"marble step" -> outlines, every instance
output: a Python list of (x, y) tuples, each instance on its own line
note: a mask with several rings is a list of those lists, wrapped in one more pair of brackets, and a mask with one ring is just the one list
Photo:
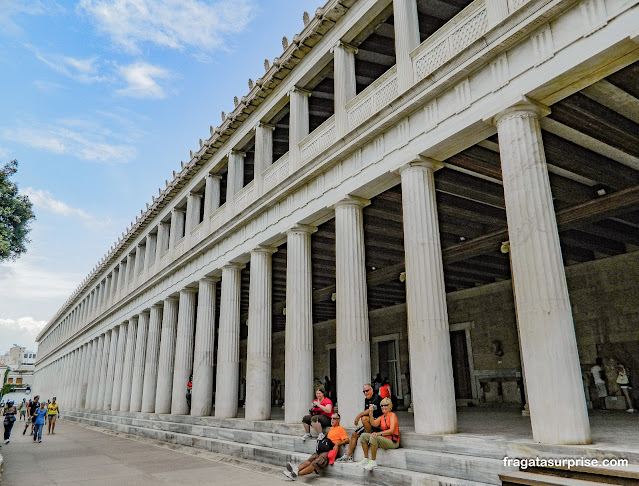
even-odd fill
[[(236, 430), (225, 428), (129, 417), (84, 412), (70, 415), (79, 421), (123, 432), (133, 433), (161, 440), (169, 440), (173, 437), (180, 438), (176, 441), (184, 445), (195, 446), (202, 441), (227, 444), (231, 443), (238, 447), (247, 446), (261, 450), (266, 454), (275, 454), (279, 460), (282, 454), (301, 455), (302, 459), (314, 452), (315, 440), (303, 441), (299, 437), (244, 430)], [(476, 456), (468, 456), (402, 448), (395, 450), (378, 452), (377, 462), (382, 467), (397, 471), (440, 476), (452, 479), (490, 484), (499, 484), (498, 473), (517, 470), (514, 468), (505, 468), (501, 460)], [(359, 447), (355, 454), (355, 462), (359, 461), (364, 455)], [(353, 464), (341, 464), (346, 467), (359, 467)]]
[[(242, 443), (220, 438), (205, 437), (153, 428), (125, 424), (107, 420), (101, 420), (98, 414), (86, 414), (82, 416), (72, 413), (67, 413), (66, 418), (74, 421), (115, 431), (149, 438), (224, 454), (238, 456), (248, 459), (283, 466), (289, 461), (295, 464), (302, 462), (308, 457), (309, 453), (284, 450), (267, 446)], [(446, 477), (441, 475), (425, 473), (389, 466), (382, 460), (378, 460), (379, 465), (373, 472), (367, 471), (355, 464), (336, 463), (325, 470), (327, 476), (352, 481), (363, 484), (410, 486), (486, 486), (500, 483), (493, 481), (489, 483), (466, 479)], [(395, 453), (400, 451), (391, 451)]]
[(565, 477), (521, 471), (521, 472), (512, 473), (500, 475), (503, 486), (517, 486), (521, 485), (530, 486), (596, 486), (602, 484), (625, 484), (623, 485), (637, 484), (636, 480), (633, 482), (612, 482), (612, 479), (595, 475), (587, 479), (585, 477), (581, 478)]

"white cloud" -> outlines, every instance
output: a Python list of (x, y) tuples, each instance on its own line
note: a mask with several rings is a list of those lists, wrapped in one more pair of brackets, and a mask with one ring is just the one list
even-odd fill
[(113, 42), (127, 50), (136, 53), (140, 52), (139, 43), (150, 43), (173, 49), (193, 48), (197, 50), (211, 51), (225, 48), (228, 36), (243, 31), (252, 18), (255, 10), (254, 0), (223, 0), (211, 1), (189, 0), (80, 0), (79, 8), (95, 20), (98, 29), (110, 36)]
[(120, 74), (127, 84), (125, 88), (116, 91), (116, 93), (125, 96), (137, 98), (151, 98), (160, 99), (166, 96), (165, 92), (161, 86), (157, 83), (156, 79), (165, 79), (170, 77), (170, 73), (162, 68), (146, 63), (140, 62), (126, 66), (122, 66), (118, 68)]
[(26, 194), (37, 209), (47, 210), (56, 214), (64, 216), (75, 216), (84, 219), (92, 219), (92, 216), (82, 209), (74, 208), (63, 202), (55, 199), (50, 192), (42, 190), (37, 190), (29, 187), (22, 191)]
[(0, 128), (0, 137), (8, 141), (19, 143), (26, 146), (57, 154), (69, 154), (86, 161), (104, 163), (127, 163), (136, 158), (137, 152), (135, 147), (127, 143), (112, 143), (108, 139), (126, 139), (126, 136), (121, 136), (95, 122), (94, 120), (74, 119), (62, 119), (47, 125), (43, 125), (36, 122), (25, 123), (21, 126), (8, 128)]
[(96, 82), (106, 81), (107, 77), (98, 75), (99, 69), (98, 60), (97, 56), (85, 59), (80, 59), (58, 54), (43, 54), (36, 49), (34, 49), (36, 57), (52, 69), (70, 78), (80, 82), (88, 84)]
[(64, 10), (57, 2), (44, 0), (0, 0), (0, 34), (5, 35), (14, 35), (22, 32), (22, 28), (18, 26), (15, 19), (20, 16), (25, 15), (32, 16), (50, 14), (60, 12)]
[(0, 318), (0, 354), (7, 352), (12, 345), (16, 344), (27, 347), (28, 350), (35, 351), (36, 347), (35, 339), (39, 333), (47, 323), (47, 321), (37, 320), (32, 317), (21, 317), (17, 319), (6, 319)]
[(54, 93), (65, 88), (64, 86), (54, 82), (42, 80), (36, 80), (32, 82), (36, 88), (40, 91), (46, 93)]
[(13, 262), (0, 264), (0, 285), (3, 289), (3, 298), (9, 297), (15, 301), (29, 301), (32, 305), (53, 299), (63, 301), (73, 292), (82, 278), (82, 274), (68, 273), (45, 269), (46, 261), (35, 258), (26, 258)]

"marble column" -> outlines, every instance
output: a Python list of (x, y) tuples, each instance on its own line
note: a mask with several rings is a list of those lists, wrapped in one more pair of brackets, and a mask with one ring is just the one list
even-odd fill
[(215, 411), (215, 418), (229, 418), (237, 416), (239, 392), (239, 354), (240, 320), (241, 276), (241, 271), (244, 265), (231, 263), (222, 267), (222, 272), (218, 352)]
[(94, 400), (92, 409), (102, 410), (103, 408), (106, 384), (107, 373), (111, 346), (110, 346), (112, 334), (112, 330), (108, 330), (101, 339), (102, 341), (102, 346), (99, 350), (101, 355), (99, 372), (98, 375), (99, 380), (98, 383), (98, 388)]
[(420, 38), (417, 5), (417, 0), (393, 0), (396, 63), (398, 80), (398, 86), (400, 95), (414, 85), (414, 77), (412, 60), (410, 54), (414, 49), (420, 45)]
[(178, 208), (173, 208), (171, 212), (171, 217), (170, 238), (169, 247), (172, 248), (183, 238), (184, 234), (185, 213), (184, 209)]
[(356, 96), (355, 57), (357, 49), (347, 44), (340, 42), (333, 48), (334, 58), (334, 83), (335, 97), (334, 102), (337, 137), (339, 139), (349, 132), (346, 104)]
[(170, 297), (164, 300), (160, 348), (157, 375), (157, 384), (155, 404), (155, 413), (162, 414), (167, 414), (171, 412), (173, 377), (178, 310), (178, 298)]
[(311, 252), (311, 234), (316, 228), (304, 225), (297, 225), (287, 232), (286, 314), (285, 349), (285, 423), (299, 423), (302, 417), (308, 413), (309, 405), (314, 400), (313, 383), (313, 336), (312, 313), (312, 275)]
[(247, 353), (246, 399), (245, 414), (246, 420), (269, 420), (271, 415), (271, 367), (272, 345), (272, 254), (278, 249), (267, 247), (259, 247), (251, 252), (250, 273)]
[(149, 311), (143, 311), (139, 316), (137, 332), (135, 342), (135, 347), (132, 373), (131, 396), (130, 395), (129, 411), (134, 412), (140, 412), (142, 407), (142, 403), (144, 379), (144, 374), (146, 350), (150, 316)]
[(350, 424), (362, 410), (362, 385), (370, 382), (371, 372), (369, 329), (363, 215), (363, 208), (369, 201), (353, 197), (348, 197), (335, 205), (336, 293), (336, 344), (337, 366), (337, 392), (340, 414), (345, 423)]
[(120, 279), (118, 287), (122, 297), (123, 296), (126, 295), (126, 291), (125, 287), (126, 285), (127, 263), (128, 257), (125, 257), (119, 264), (119, 275)]
[(103, 299), (104, 305), (107, 308), (110, 301), (111, 289), (112, 281), (112, 277), (111, 273), (106, 277), (105, 282), (105, 287)]
[(80, 384), (80, 393), (77, 406), (79, 408), (88, 408), (87, 401), (87, 397), (89, 394), (89, 387), (92, 371), (95, 367), (95, 340), (92, 340), (85, 345), (85, 356), (83, 366), (82, 380)]
[(141, 411), (147, 413), (151, 413), (155, 412), (155, 402), (157, 390), (159, 353), (160, 353), (161, 329), (163, 314), (163, 303), (151, 305), (145, 357), (144, 374), (142, 400)]
[(82, 376), (84, 368), (84, 361), (86, 353), (86, 346), (82, 345), (77, 349), (77, 353), (74, 365), (74, 372), (75, 374), (74, 379), (71, 384), (71, 401), (70, 405), (74, 408), (78, 408), (82, 387)]
[(164, 222), (160, 222), (158, 225), (157, 241), (156, 250), (155, 261), (156, 265), (161, 261), (162, 256), (168, 249), (169, 233), (170, 227), (169, 223)]
[(219, 208), (221, 195), (221, 175), (207, 173), (205, 180), (205, 202), (204, 200), (205, 207), (204, 214), (205, 220), (210, 217), (211, 214)]
[(301, 165), (301, 151), (298, 144), (309, 134), (309, 98), (312, 92), (299, 88), (295, 87), (289, 92), (290, 102), (289, 142), (289, 172), (294, 173)]
[(202, 194), (190, 192), (188, 196), (187, 201), (186, 226), (185, 233), (188, 237), (193, 230), (193, 229), (199, 225), (200, 221), (199, 219), (202, 201)]
[(226, 194), (226, 205), (229, 211), (232, 213), (234, 212), (234, 197), (244, 186), (244, 163), (245, 153), (237, 151), (232, 151), (228, 157), (227, 189)]
[(195, 324), (196, 298), (197, 290), (188, 288), (179, 291), (179, 303), (178, 316), (172, 391), (171, 413), (175, 415), (186, 415), (190, 413), (189, 405), (186, 399), (187, 386), (190, 376), (193, 371), (193, 351)]
[(144, 245), (137, 244), (135, 251), (135, 259), (134, 280), (141, 274), (144, 268), (144, 264), (146, 248)]
[(196, 328), (193, 364), (193, 383), (191, 403), (191, 416), (211, 416), (212, 407), (213, 387), (215, 364), (214, 358), (215, 340), (216, 289), (216, 283), (218, 279), (210, 278), (202, 278), (199, 283)]
[(157, 248), (157, 232), (152, 234), (148, 234), (146, 238), (146, 248), (144, 260), (144, 271), (148, 272), (149, 268), (154, 264)]
[(584, 393), (574, 325), (560, 246), (559, 238), (539, 120), (548, 110), (524, 101), (498, 114), (494, 120), (498, 130), (513, 278), (520, 335), (522, 360), (525, 367), (533, 437), (536, 442), (552, 444), (583, 444), (591, 442), (590, 429)]
[(406, 276), (406, 295), (412, 395), (416, 432), (428, 434), (455, 433), (457, 429), (456, 408), (443, 266), (437, 212), (434, 179), (437, 162), (424, 159), (407, 165), (400, 170), (401, 178)]
[(254, 179), (255, 191), (258, 196), (263, 194), (263, 172), (271, 166), (273, 162), (273, 132), (275, 127), (269, 124), (259, 123), (255, 129), (255, 149), (254, 172)]
[(114, 269), (112, 273), (113, 275), (112, 280), (111, 293), (110, 300), (112, 304), (116, 302), (119, 289), (120, 271), (120, 267), (118, 264)]
[(122, 371), (122, 384), (119, 407), (120, 411), (128, 412), (130, 408), (133, 373), (133, 369), (135, 354), (138, 323), (138, 316), (134, 316), (129, 319), (126, 340), (125, 354)]
[[(125, 340), (125, 338), (122, 334), (121, 330), (121, 326), (115, 326), (112, 330), (107, 371), (105, 383), (106, 383), (103, 401), (103, 410), (111, 410), (114, 387), (115, 387), (116, 369), (120, 360), (120, 357), (118, 353), (119, 349), (119, 342)], [(121, 373), (121, 364), (120, 366), (120, 375)]]
[(125, 358), (127, 333), (129, 321), (124, 321), (118, 328), (118, 340), (114, 367), (112, 392), (111, 393), (110, 409), (114, 411), (119, 411), (122, 388), (123, 370)]
[(96, 408), (97, 398), (100, 379), (100, 368), (103, 356), (104, 335), (102, 335), (92, 340), (93, 346), (91, 361), (92, 366), (89, 372), (89, 380), (87, 386), (87, 392), (85, 404), (85, 408), (91, 410)]

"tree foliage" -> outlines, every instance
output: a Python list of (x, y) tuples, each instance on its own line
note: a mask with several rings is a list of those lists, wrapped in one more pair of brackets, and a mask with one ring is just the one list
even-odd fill
[(35, 219), (31, 203), (26, 195), (19, 194), (17, 185), (9, 179), (17, 172), (18, 164), (17, 160), (13, 160), (0, 168), (0, 262), (7, 260), (16, 260), (26, 249), (26, 245), (30, 240), (26, 237), (30, 230), (30, 222)]

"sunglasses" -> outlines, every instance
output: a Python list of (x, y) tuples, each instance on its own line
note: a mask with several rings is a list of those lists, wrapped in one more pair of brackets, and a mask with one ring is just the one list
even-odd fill
[(340, 418), (338, 417), (331, 417), (331, 420), (337, 420)]
[(365, 394), (369, 392), (370, 391), (372, 391), (372, 389), (367, 389), (362, 391), (364, 392), (362, 393), (366, 393)]
[(382, 408), (386, 407), (386, 408), (390, 405), (381, 405)]

